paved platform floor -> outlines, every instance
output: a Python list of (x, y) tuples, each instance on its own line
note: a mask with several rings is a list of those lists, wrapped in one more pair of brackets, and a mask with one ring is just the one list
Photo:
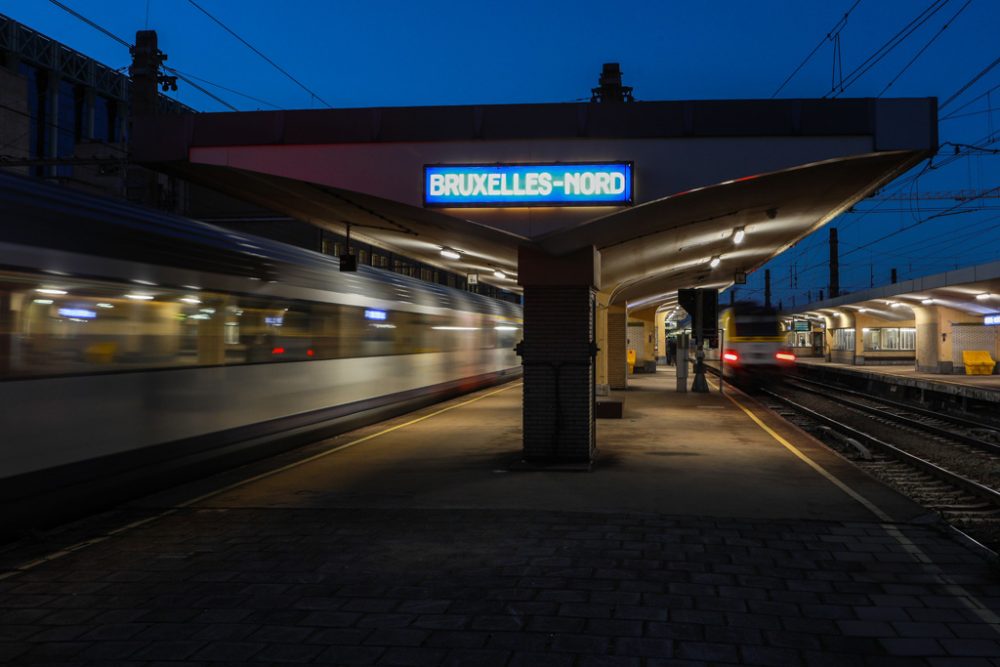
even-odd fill
[(922, 510), (742, 398), (770, 433), (727, 397), (717, 394), (676, 394), (670, 370), (634, 380), (625, 397), (625, 417), (598, 423), (600, 454), (591, 472), (518, 471), (520, 390), (516, 383), (478, 393), (161, 494), (27, 540), (0, 552), (0, 660), (13, 664), (293, 664), (657, 666), (719, 664), (806, 665), (1000, 665), (1000, 576), (984, 559), (934, 526)]

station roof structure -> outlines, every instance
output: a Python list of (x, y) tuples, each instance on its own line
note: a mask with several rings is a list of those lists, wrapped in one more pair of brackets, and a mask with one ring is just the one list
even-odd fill
[(992, 262), (868, 289), (782, 311), (782, 316), (802, 318), (828, 316), (841, 312), (856, 312), (862, 309), (869, 314), (889, 321), (906, 321), (914, 319), (914, 308), (925, 306), (942, 306), (974, 316), (981, 316), (1000, 313), (1000, 262)]
[[(492, 278), (497, 268), (516, 280), (518, 247), (528, 245), (557, 256), (591, 246), (601, 252), (600, 288), (612, 294), (611, 303), (647, 306), (672, 302), (679, 287), (722, 288), (732, 283), (736, 274), (750, 272), (934, 152), (937, 147), (936, 99), (841, 99), (677, 101), (342, 109), (163, 115), (136, 119), (133, 129), (133, 156), (138, 162), (339, 233), (350, 223), (353, 237), (458, 273), (479, 273), (481, 281), (516, 290), (512, 281)], [(585, 161), (628, 161), (634, 165), (634, 205), (560, 208), (431, 208), (424, 205), (423, 167), (436, 164), (567, 163)], [(448, 261), (439, 254), (443, 247), (461, 250), (461, 259)], [(742, 244), (734, 244), (735, 229), (746, 231)]]

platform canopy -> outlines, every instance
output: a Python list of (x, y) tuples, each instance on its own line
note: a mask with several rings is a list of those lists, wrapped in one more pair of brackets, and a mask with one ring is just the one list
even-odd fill
[[(936, 99), (757, 100), (507, 105), (313, 110), (172, 115), (135, 119), (134, 159), (188, 180), (342, 234), (350, 223), (352, 237), (460, 274), (478, 274), (481, 281), (516, 291), (518, 246), (530, 246), (558, 257), (592, 245), (600, 252), (600, 272), (594, 286), (611, 294), (611, 303), (648, 306), (669, 303), (682, 287), (726, 287), (739, 274), (750, 272), (937, 150)], [(631, 170), (631, 201), (597, 205), (438, 205), (428, 202), (427, 167), (485, 166), (499, 172), (517, 165), (565, 166), (622, 163)], [(443, 258), (442, 248), (457, 250), (460, 259)]]
[(799, 308), (786, 309), (782, 314), (787, 317), (810, 318), (816, 319), (841, 313), (867, 312), (872, 316), (887, 320), (906, 321), (914, 319), (914, 310), (934, 306), (946, 308), (971, 316), (974, 323), (979, 317), (1000, 316), (1000, 262), (993, 262), (880, 286), (805, 305)]

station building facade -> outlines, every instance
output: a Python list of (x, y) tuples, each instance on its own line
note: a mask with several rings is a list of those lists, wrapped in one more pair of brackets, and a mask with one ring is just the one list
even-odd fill
[(783, 315), (789, 343), (798, 356), (823, 358), (828, 361), (854, 365), (877, 365), (888, 364), (911, 365), (920, 373), (965, 374), (967, 353), (985, 352), (996, 362), (1000, 358), (1000, 261), (879, 287), (810, 304), (794, 311), (785, 311)]

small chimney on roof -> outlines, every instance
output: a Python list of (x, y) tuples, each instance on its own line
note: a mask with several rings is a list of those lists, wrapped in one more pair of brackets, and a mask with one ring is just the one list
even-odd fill
[(622, 85), (622, 74), (619, 63), (604, 63), (599, 79), (599, 86), (592, 89), (592, 95), (591, 102), (602, 103), (620, 103), (633, 102), (632, 87)]

